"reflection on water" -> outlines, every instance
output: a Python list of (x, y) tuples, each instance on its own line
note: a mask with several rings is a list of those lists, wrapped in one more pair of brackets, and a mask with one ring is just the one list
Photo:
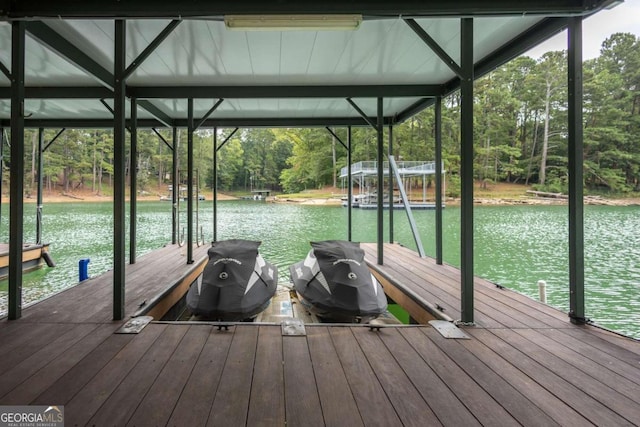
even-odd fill
[[(546, 280), (549, 304), (566, 312), (568, 308), (568, 279), (567, 208), (563, 206), (476, 207), (474, 218), (475, 240), (475, 274), (533, 297), (538, 298), (537, 280)], [(589, 207), (585, 207), (585, 277), (587, 316), (606, 327), (640, 338), (640, 235), (636, 232), (640, 227), (640, 211), (633, 207)], [(340, 207), (308, 206), (257, 203), (249, 201), (219, 202), (218, 239), (243, 238), (262, 241), (261, 252), (265, 258), (279, 267), (281, 279), (288, 280), (288, 266), (304, 257), (309, 249), (309, 240), (345, 239), (347, 235), (346, 209)], [(89, 274), (95, 276), (112, 268), (112, 244), (113, 224), (111, 203), (67, 203), (44, 205), (44, 240), (51, 243), (51, 250), (58, 267), (51, 269), (47, 268), (25, 275), (24, 286), (25, 302), (37, 300), (78, 282), (78, 259), (90, 257)], [(171, 204), (166, 202), (138, 203), (138, 256), (169, 243), (171, 234)], [(460, 209), (448, 206), (443, 216), (445, 262), (459, 266), (459, 235)], [(376, 238), (376, 212), (354, 209), (353, 214), (353, 240), (373, 242)], [(427, 255), (435, 255), (434, 211), (414, 211)], [(395, 211), (393, 240), (415, 249), (404, 212)], [(207, 243), (212, 237), (212, 203), (200, 204), (199, 218)], [(25, 241), (35, 238), (35, 205), (27, 204), (25, 208)], [(0, 311), (6, 310), (7, 280), (0, 282)], [(0, 239), (6, 242), (8, 235), (8, 219), (5, 214), (0, 225)], [(388, 242), (389, 236), (386, 211), (384, 235)], [(3, 205), (3, 214), (9, 209)]]

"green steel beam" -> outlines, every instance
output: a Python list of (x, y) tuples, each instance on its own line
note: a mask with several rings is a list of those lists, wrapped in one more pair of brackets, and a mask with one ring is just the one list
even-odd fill
[(461, 223), (460, 227), (461, 235), (460, 263), (461, 277), (461, 322), (470, 324), (474, 323), (474, 271), (473, 198), (474, 175), (473, 170), (474, 163), (473, 104), (473, 84), (474, 80), (473, 67), (473, 18), (461, 18), (461, 65), (464, 77), (461, 81), (461, 151)]
[(439, 266), (443, 264), (443, 236), (442, 213), (443, 204), (442, 179), (442, 97), (437, 97), (435, 104), (435, 115), (434, 119), (435, 135), (435, 205), (435, 235), (436, 257), (436, 262)]
[(440, 2), (419, 0), (371, 1), (360, 0), (356, 1), (326, 0), (321, 2), (310, 0), (285, 0), (274, 2), (267, 2), (260, 0), (238, 0), (231, 2), (196, 0), (177, 2), (159, 2), (155, 0), (129, 0), (125, 2), (117, 1), (91, 0), (76, 1), (60, 0), (23, 0), (17, 1), (3, 0), (0, 4), (0, 17), (7, 19), (23, 19), (37, 17), (62, 18), (174, 18), (188, 19), (194, 17), (217, 19), (229, 14), (360, 14), (368, 16), (399, 17), (452, 17), (536, 14), (581, 15), (589, 14), (609, 4), (612, 0), (488, 0), (480, 2), (476, 0), (450, 0), (446, 2)]
[(351, 167), (352, 161), (352, 130), (351, 126), (347, 126), (347, 156), (348, 178), (348, 195), (347, 193), (348, 200), (347, 204), (348, 212), (348, 225), (347, 223), (348, 231), (348, 241), (352, 241), (352, 194), (353, 196), (352, 175)]
[(129, 77), (144, 61), (173, 31), (182, 21), (178, 20), (172, 20), (156, 37), (130, 64), (125, 71), (125, 79)]
[(11, 76), (11, 148), (10, 159), (11, 163), (10, 174), (10, 218), (9, 229), (8, 304), (8, 319), (13, 320), (22, 317), (22, 252), (24, 233), (23, 217), (24, 209), (23, 195), (24, 185), (24, 92), (25, 70), (25, 22), (17, 21), (11, 24), (11, 64), (12, 69)]
[(113, 90), (113, 77), (111, 73), (66, 39), (41, 21), (26, 21), (26, 29), (30, 35), (40, 43), (48, 47), (58, 54), (97, 79), (102, 84), (106, 87)]
[[(381, 131), (377, 128), (384, 124), (384, 117), (377, 117), (377, 122), (372, 119), (373, 118), (368, 117), (364, 111), (351, 99), (347, 98), (346, 100), (360, 115), (364, 121), (376, 131)], [(378, 113), (379, 115), (379, 110)]]
[(42, 151), (45, 152), (46, 152), (49, 148), (61, 135), (67, 129), (63, 127), (54, 137), (51, 141), (44, 146)]
[[(438, 96), (442, 90), (441, 85), (418, 85), (407, 84), (403, 85), (325, 85), (303, 86), (292, 85), (282, 86), (208, 86), (127, 86), (127, 96), (136, 97), (140, 100), (147, 99), (182, 99), (189, 97), (196, 99), (213, 99), (218, 98), (241, 99), (306, 98), (369, 98), (378, 96), (389, 97), (419, 97)], [(25, 98), (33, 99), (108, 99), (113, 97), (113, 92), (106, 87), (96, 86), (73, 87), (65, 86), (56, 87), (52, 86), (39, 87), (34, 86), (25, 88)], [(10, 87), (0, 87), (0, 99), (10, 99)]]
[(582, 112), (583, 100), (582, 45), (582, 18), (571, 18), (569, 22), (568, 40), (568, 151), (569, 185), (569, 265), (570, 304), (569, 316), (572, 323), (583, 324), (587, 322), (585, 315), (584, 276), (584, 217), (583, 194), (583, 116)]
[(170, 144), (168, 142), (165, 137), (161, 134), (159, 132), (156, 128), (152, 128), (152, 130), (165, 145), (172, 151), (174, 150), (174, 147)]
[[(226, 119), (209, 119), (204, 123), (203, 127), (211, 128), (215, 126), (223, 128), (256, 128), (265, 127), (269, 128), (280, 127), (319, 127), (332, 126), (336, 127), (349, 126), (365, 127), (370, 126), (362, 117), (317, 117), (315, 118), (248, 118)], [(112, 118), (98, 119), (84, 119), (69, 118), (65, 119), (25, 119), (25, 127), (30, 128), (44, 127), (49, 128), (58, 128), (62, 127), (73, 128), (112, 128), (114, 122)], [(165, 124), (155, 119), (138, 119), (138, 128), (165, 127)], [(187, 119), (175, 119), (171, 127), (187, 128)], [(0, 126), (10, 126), (10, 120), (0, 120)], [(388, 124), (393, 123), (393, 118), (385, 118), (383, 123)], [(139, 107), (142, 100), (139, 100)]]
[(137, 102), (136, 98), (130, 98), (130, 167), (129, 171), (130, 181), (130, 201), (129, 206), (130, 210), (129, 221), (129, 226), (130, 230), (129, 237), (129, 264), (136, 264), (137, 240), (137, 181), (138, 159), (137, 136)]
[(325, 128), (332, 136), (334, 138), (344, 147), (342, 148), (348, 149), (347, 146), (342, 140), (330, 127), (326, 126)]
[(122, 20), (115, 20), (114, 68), (114, 78), (112, 83), (114, 87), (114, 118), (113, 122), (114, 154), (114, 231), (113, 240), (114, 244), (113, 275), (113, 320), (122, 320), (125, 315), (125, 226), (125, 84), (124, 75), (126, 56), (126, 22)]

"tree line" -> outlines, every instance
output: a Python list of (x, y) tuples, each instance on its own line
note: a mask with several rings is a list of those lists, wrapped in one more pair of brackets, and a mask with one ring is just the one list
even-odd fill
[[(552, 51), (535, 60), (525, 56), (516, 58), (475, 82), (474, 91), (474, 172), (476, 179), (483, 183), (507, 182), (530, 184), (543, 191), (565, 192), (568, 184), (567, 155), (567, 51)], [(628, 33), (616, 33), (603, 42), (599, 57), (584, 62), (583, 68), (584, 96), (584, 178), (587, 191), (619, 194), (640, 191), (640, 38)], [(231, 136), (218, 153), (218, 188), (222, 191), (247, 191), (264, 188), (290, 192), (336, 184), (339, 171), (347, 162), (347, 150), (325, 129), (278, 129), (257, 128), (241, 130), (231, 135), (232, 129), (218, 129), (218, 144)], [(44, 187), (50, 191), (72, 192), (78, 188), (89, 189), (97, 194), (110, 194), (113, 177), (113, 138), (111, 130), (65, 130), (44, 152)], [(138, 130), (138, 155), (134, 162), (129, 156), (126, 165), (127, 177), (134, 166), (138, 172), (138, 188), (142, 191), (171, 183), (172, 151), (152, 130)], [(393, 155), (402, 160), (434, 160), (434, 113), (431, 107), (393, 128)], [(460, 94), (456, 92), (442, 100), (442, 141), (448, 194), (455, 196), (459, 191), (460, 143)], [(211, 187), (213, 182), (213, 129), (204, 129), (194, 134), (195, 165), (201, 186)], [(353, 128), (352, 161), (376, 160), (377, 134), (370, 128)], [(38, 130), (27, 130), (25, 134), (25, 192), (35, 192), (37, 176)], [(179, 165), (182, 183), (186, 178), (186, 130), (179, 130)], [(4, 180), (8, 179), (7, 164), (9, 147), (4, 146)], [(44, 141), (51, 141), (58, 131), (46, 129)], [(334, 132), (346, 142), (346, 129), (335, 128)], [(166, 140), (171, 141), (170, 130), (159, 130)], [(385, 154), (389, 139), (385, 136)]]

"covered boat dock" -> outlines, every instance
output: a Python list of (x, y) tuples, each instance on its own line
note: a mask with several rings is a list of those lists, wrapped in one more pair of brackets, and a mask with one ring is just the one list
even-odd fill
[[(581, 19), (617, 2), (605, 0), (527, 1), (371, 2), (313, 1), (279, 2), (157, 2), (130, 0), (125, 2), (0, 0), (0, 126), (11, 130), (9, 318), (0, 322), (0, 405), (63, 405), (68, 425), (555, 425), (631, 425), (640, 421), (640, 343), (591, 326), (585, 314), (583, 248)], [(187, 128), (187, 192), (193, 196), (193, 133), (200, 127), (214, 128), (214, 154), (227, 142), (216, 140), (216, 128), (326, 126), (351, 157), (351, 127), (367, 125), (376, 131), (376, 161), (379, 166), (392, 151), (394, 126), (428, 107), (434, 107), (436, 182), (436, 257), (432, 260), (397, 249), (384, 234), (382, 197), (377, 204), (377, 241), (367, 248), (369, 265), (402, 294), (417, 320), (421, 310), (455, 322), (470, 339), (447, 339), (427, 324), (387, 327), (309, 325), (301, 336), (283, 336), (280, 324), (229, 324), (151, 322), (137, 334), (114, 333), (134, 314), (176, 284), (190, 279), (203, 260), (205, 246), (194, 245), (194, 197), (188, 197), (186, 245), (173, 245), (137, 259), (135, 220), (125, 227), (125, 131), (130, 129), (132, 157), (136, 157), (136, 131), (139, 127), (172, 129), (174, 161), (173, 188), (177, 188), (177, 128)], [(570, 311), (567, 315), (473, 277), (473, 81), (554, 34), (568, 28), (568, 86)], [(25, 128), (114, 128), (114, 270), (22, 310), (23, 175)], [(458, 89), (461, 96), (461, 269), (456, 270), (442, 264), (441, 168), (441, 108), (443, 98)], [(377, 194), (383, 194), (383, 168), (377, 168)], [(137, 218), (135, 196), (129, 206), (130, 218)], [(216, 241), (216, 192), (214, 184), (214, 241)], [(346, 218), (351, 241), (351, 211)], [(134, 172), (130, 194), (136, 194)]]

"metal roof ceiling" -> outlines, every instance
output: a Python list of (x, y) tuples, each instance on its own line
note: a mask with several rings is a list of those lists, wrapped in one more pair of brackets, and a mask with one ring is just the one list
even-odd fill
[[(127, 20), (126, 63), (140, 62), (127, 79), (127, 94), (141, 100), (138, 115), (141, 126), (166, 124), (184, 126), (187, 115), (187, 98), (195, 98), (195, 117), (203, 117), (219, 99), (225, 98), (207, 123), (221, 125), (315, 125), (365, 124), (360, 114), (345, 98), (350, 98), (368, 117), (376, 116), (376, 96), (384, 97), (384, 115), (388, 123), (405, 119), (429, 104), (429, 98), (455, 90), (459, 81), (454, 68), (446, 65), (447, 57), (460, 64), (460, 17), (474, 17), (474, 59), (476, 75), (483, 74), (566, 27), (566, 16), (591, 13), (606, 5), (606, 1), (487, 1), (476, 4), (470, 1), (324, 2), (230, 2), (192, 1), (185, 5), (143, 0), (115, 1), (0, 1), (0, 34), (0, 61), (6, 69), (0, 76), (0, 120), (7, 126), (10, 115), (10, 81), (6, 72), (11, 69), (11, 19), (30, 18), (27, 23), (25, 87), (26, 126), (111, 126), (112, 114), (106, 106), (111, 104), (114, 62), (114, 17), (145, 17)], [(243, 31), (226, 29), (222, 18), (226, 13), (332, 13), (364, 13), (365, 19), (356, 31)], [(412, 18), (446, 55), (435, 53), (406, 21)], [(153, 50), (146, 49), (161, 35), (166, 36)]]

